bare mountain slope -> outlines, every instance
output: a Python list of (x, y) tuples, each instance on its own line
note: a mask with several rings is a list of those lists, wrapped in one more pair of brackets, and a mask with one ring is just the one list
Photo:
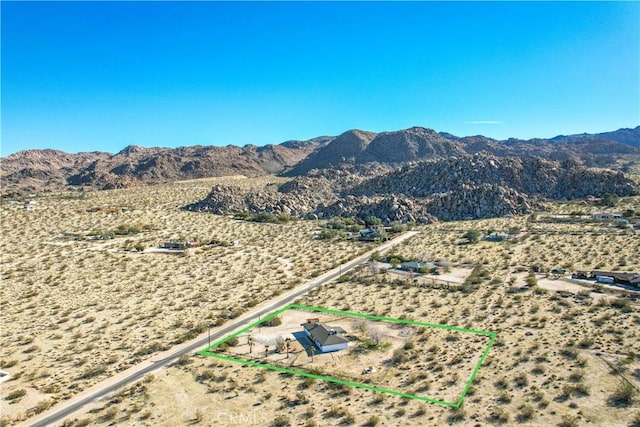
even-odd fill
[(314, 138), (308, 143), (301, 141), (290, 141), (282, 145), (250, 146), (239, 147), (230, 145), (225, 147), (209, 146), (195, 146), (175, 148), (147, 148), (131, 145), (116, 154), (102, 153), (87, 153), (71, 154), (53, 150), (31, 150), (17, 153), (2, 159), (2, 190), (4, 194), (60, 190), (68, 185), (77, 186), (90, 186), (102, 189), (119, 188), (149, 183), (214, 176), (235, 175), (241, 174), (251, 176), (280, 173), (298, 163), (312, 152), (327, 143), (329, 137)]
[(84, 152), (76, 154), (71, 154), (56, 150), (46, 149), (42, 150), (26, 150), (15, 153), (0, 160), (0, 174), (3, 194), (18, 193), (27, 193), (58, 189), (66, 185), (66, 178), (71, 175), (77, 173), (92, 163), (98, 160), (108, 158), (111, 154), (102, 152)]
[(335, 167), (347, 163), (353, 163), (360, 157), (362, 153), (376, 136), (375, 133), (356, 130), (350, 130), (340, 135), (311, 155), (302, 161), (292, 169), (286, 173), (286, 175), (293, 176), (303, 175), (314, 169), (321, 169)]

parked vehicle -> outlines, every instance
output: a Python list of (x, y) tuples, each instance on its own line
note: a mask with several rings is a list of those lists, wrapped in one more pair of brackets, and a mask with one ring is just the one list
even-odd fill
[(596, 281), (597, 283), (608, 284), (614, 284), (615, 282), (613, 277), (606, 276), (602, 276), (598, 275), (600, 276), (596, 276)]

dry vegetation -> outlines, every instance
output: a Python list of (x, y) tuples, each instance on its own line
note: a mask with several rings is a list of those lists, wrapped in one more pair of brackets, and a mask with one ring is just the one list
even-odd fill
[[(285, 224), (261, 224), (234, 220), (230, 218), (182, 211), (181, 206), (204, 197), (213, 183), (233, 179), (234, 184), (263, 185), (268, 181), (220, 178), (130, 189), (88, 193), (78, 197), (52, 196), (38, 199), (34, 211), (24, 211), (21, 206), (3, 206), (0, 210), (3, 240), (1, 301), (2, 347), (0, 351), (0, 367), (11, 373), (11, 380), (3, 384), (0, 410), (4, 419), (20, 420), (39, 412), (52, 403), (72, 396), (95, 383), (144, 359), (153, 353), (192, 338), (206, 330), (208, 322), (220, 323), (277, 294), (366, 250), (371, 246), (352, 242), (326, 242), (313, 238), (318, 224), (308, 221), (295, 221)], [(154, 246), (168, 239), (182, 239), (238, 241), (238, 246), (218, 246), (192, 250), (185, 256), (124, 251), (122, 247)], [(88, 240), (86, 236), (112, 230), (133, 230), (131, 234), (104, 240)], [(8, 397), (18, 390), (23, 390), (25, 395)]]
[[(320, 374), (346, 381), (369, 385), (446, 402), (457, 402), (489, 341), (489, 337), (470, 333), (409, 324), (397, 323), (290, 309), (281, 314), (278, 318), (281, 323), (277, 326), (265, 326), (257, 327), (229, 340), (230, 345), (222, 344), (213, 351), (217, 353), (315, 374)], [(342, 327), (346, 332), (344, 336), (350, 341), (348, 350), (325, 353), (309, 352), (310, 348), (316, 350), (304, 336), (300, 325), (311, 317), (331, 327)], [(290, 337), (288, 352), (286, 340), (281, 337)]]
[[(560, 224), (543, 220), (545, 216), (600, 209), (575, 203), (553, 204), (552, 211), (529, 217), (438, 224), (421, 227), (422, 233), (394, 250), (401, 256), (481, 266), (483, 271), (470, 292), (416, 288), (410, 283), (392, 283), (387, 274), (374, 276), (365, 271), (346, 282), (328, 284), (299, 299), (302, 304), (493, 331), (499, 336), (460, 409), (450, 408), (213, 359), (189, 357), (67, 420), (66, 425), (110, 424), (143, 425), (417, 425), (530, 425), (571, 426), (588, 425), (626, 426), (639, 424), (640, 352), (638, 302), (609, 293), (602, 300), (532, 287), (520, 291), (530, 266), (640, 270), (640, 236), (607, 224)], [(2, 386), (2, 415), (15, 418), (40, 409), (148, 356), (144, 354), (190, 337), (205, 322), (229, 316), (327, 268), (363, 249), (348, 242), (325, 242), (312, 239), (315, 224), (305, 221), (279, 225), (237, 222), (227, 218), (177, 211), (177, 207), (204, 196), (213, 180), (91, 194), (84, 200), (42, 200), (33, 213), (3, 208), (2, 364), (15, 378)], [(120, 252), (125, 237), (106, 241), (61, 241), (56, 238), (61, 232), (84, 233), (96, 228), (107, 229), (139, 221), (154, 228), (132, 237), (146, 245), (169, 238), (200, 236), (239, 241), (238, 247), (216, 247), (184, 257)], [(515, 242), (460, 244), (462, 234), (471, 227), (503, 231), (517, 226), (522, 232)], [(422, 369), (406, 367), (401, 382), (426, 373), (428, 379), (438, 376), (428, 368), (441, 361), (410, 353)], [(93, 206), (130, 206), (132, 210), (125, 214), (86, 212)], [(640, 210), (640, 197), (623, 200), (620, 206)], [(25, 395), (8, 399), (20, 389)]]

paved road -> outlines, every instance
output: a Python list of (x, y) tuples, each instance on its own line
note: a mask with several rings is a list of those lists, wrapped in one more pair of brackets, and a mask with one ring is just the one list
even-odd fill
[[(139, 380), (149, 373), (170, 365), (182, 355), (204, 348), (209, 342), (208, 332), (191, 341), (177, 346), (161, 354), (157, 355), (151, 360), (143, 362), (104, 381), (75, 397), (28, 421), (25, 425), (37, 427), (49, 426), (70, 416), (88, 404), (102, 398), (123, 387)], [(401, 235), (334, 269), (292, 290), (256, 307), (250, 312), (244, 314), (227, 325), (212, 330), (210, 336), (211, 342), (222, 338), (233, 331), (241, 329), (262, 317), (293, 302), (297, 298), (315, 288), (334, 279), (357, 266), (366, 262), (375, 251), (383, 252), (415, 235), (417, 231), (411, 231)]]

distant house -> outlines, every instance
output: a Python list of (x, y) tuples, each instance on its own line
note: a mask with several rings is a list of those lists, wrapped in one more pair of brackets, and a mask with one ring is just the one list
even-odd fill
[(486, 238), (486, 240), (491, 241), (497, 242), (507, 240), (511, 239), (511, 235), (507, 233), (501, 232), (491, 232)]
[(615, 283), (640, 287), (640, 274), (636, 272), (627, 272), (609, 271), (595, 270), (591, 271), (579, 270), (571, 276), (575, 279), (587, 279), (591, 280), (596, 279), (599, 277), (607, 277), (612, 278)]
[(368, 228), (359, 231), (359, 239), (365, 241), (374, 241), (379, 240), (381, 236), (379, 231), (375, 229)]
[(305, 333), (318, 349), (324, 353), (342, 350), (348, 348), (348, 340), (343, 335), (345, 334), (345, 330), (339, 327), (331, 327), (318, 322), (318, 319), (308, 319), (307, 322), (301, 325)]
[(616, 283), (632, 285), (633, 286), (640, 287), (640, 274), (633, 272), (627, 272), (607, 271), (595, 270), (591, 272), (592, 277), (602, 276), (607, 277), (613, 278)]
[(200, 246), (200, 242), (190, 241), (165, 241), (161, 247), (161, 248), (165, 249), (176, 250), (184, 250)]
[(405, 271), (420, 272), (426, 272), (430, 274), (442, 274), (446, 270), (442, 267), (432, 263), (424, 262), (409, 261), (401, 263), (400, 269)]
[(597, 220), (613, 220), (622, 218), (622, 215), (617, 213), (596, 213), (592, 214), (592, 219)]

